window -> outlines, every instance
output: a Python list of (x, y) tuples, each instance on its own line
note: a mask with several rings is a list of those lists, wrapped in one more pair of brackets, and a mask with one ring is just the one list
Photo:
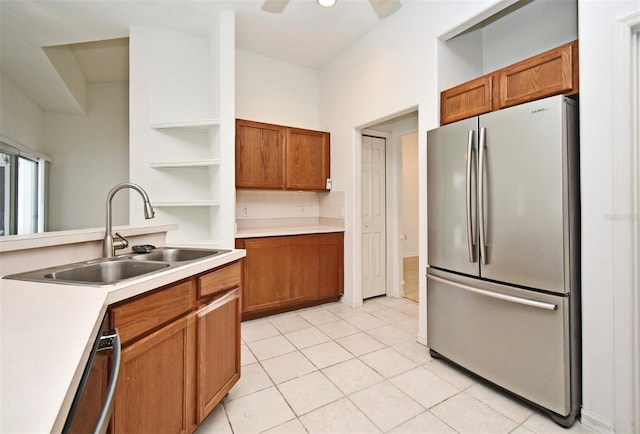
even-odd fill
[(45, 231), (46, 218), (45, 202), (46, 161), (42, 158), (30, 155), (4, 143), (0, 142), (0, 235), (25, 234)]

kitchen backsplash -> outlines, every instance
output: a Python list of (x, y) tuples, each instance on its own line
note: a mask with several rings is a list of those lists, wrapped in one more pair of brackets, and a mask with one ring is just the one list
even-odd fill
[(329, 218), (334, 219), (344, 219), (344, 191), (318, 192), (276, 191), (238, 190), (236, 194), (236, 220), (271, 219)]

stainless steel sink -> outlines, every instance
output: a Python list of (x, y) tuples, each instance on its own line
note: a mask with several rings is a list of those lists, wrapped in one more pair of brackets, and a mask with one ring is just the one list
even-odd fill
[(8, 279), (33, 281), (76, 285), (97, 286), (108, 286), (138, 277), (142, 275), (162, 270), (168, 268), (172, 264), (160, 262), (146, 262), (127, 260), (111, 260), (98, 260), (59, 266), (10, 275), (3, 277)]
[(44, 274), (44, 278), (58, 281), (108, 285), (145, 274), (167, 268), (170, 264), (159, 262), (144, 262), (136, 261), (123, 260), (119, 261), (106, 261), (78, 267), (71, 268)]
[(229, 252), (229, 250), (194, 249), (187, 248), (159, 248), (147, 253), (143, 253), (128, 255), (125, 258), (140, 261), (152, 261), (175, 262), (180, 262), (191, 261), (221, 254)]
[(159, 248), (147, 253), (121, 255), (116, 257), (106, 258), (42, 269), (5, 276), (6, 279), (34, 281), (41, 282), (101, 287), (110, 286), (133, 279), (146, 274), (157, 272), (173, 267), (177, 267), (192, 261), (199, 260), (229, 252), (229, 250), (166, 248)]

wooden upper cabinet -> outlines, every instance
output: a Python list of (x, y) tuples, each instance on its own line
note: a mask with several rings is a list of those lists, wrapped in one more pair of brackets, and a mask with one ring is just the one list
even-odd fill
[(327, 179), (330, 178), (330, 133), (289, 127), (237, 119), (236, 124), (236, 188), (290, 190), (326, 190)]
[(579, 89), (578, 70), (578, 41), (576, 40), (485, 75), (441, 92), (440, 108), (442, 125), (479, 115), (495, 110), (558, 94), (571, 95), (578, 93)]
[(285, 127), (237, 119), (236, 124), (236, 188), (282, 189), (284, 184), (284, 147), (286, 131)]
[(301, 190), (326, 190), (326, 180), (330, 177), (330, 144), (329, 133), (325, 132), (291, 128), (287, 128), (285, 155), (285, 188)]
[(478, 78), (441, 92), (441, 125), (489, 112), (493, 109), (493, 87), (494, 77), (492, 73)]
[(558, 94), (570, 95), (578, 92), (578, 48), (577, 41), (573, 41), (502, 69), (498, 71), (499, 91), (498, 108), (504, 108), (537, 99)]

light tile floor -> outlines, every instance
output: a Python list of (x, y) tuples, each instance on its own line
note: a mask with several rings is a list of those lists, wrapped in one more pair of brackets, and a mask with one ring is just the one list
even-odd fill
[(429, 355), (428, 349), (415, 341), (418, 327), (418, 304), (409, 300), (382, 297), (367, 301), (356, 310), (337, 302), (242, 323), (242, 377), (224, 400), (198, 429), (197, 434), (224, 433), (324, 433), (329, 434), (412, 433), (592, 433), (578, 422), (569, 430), (562, 429), (540, 412), (479, 382), (474, 378)]

